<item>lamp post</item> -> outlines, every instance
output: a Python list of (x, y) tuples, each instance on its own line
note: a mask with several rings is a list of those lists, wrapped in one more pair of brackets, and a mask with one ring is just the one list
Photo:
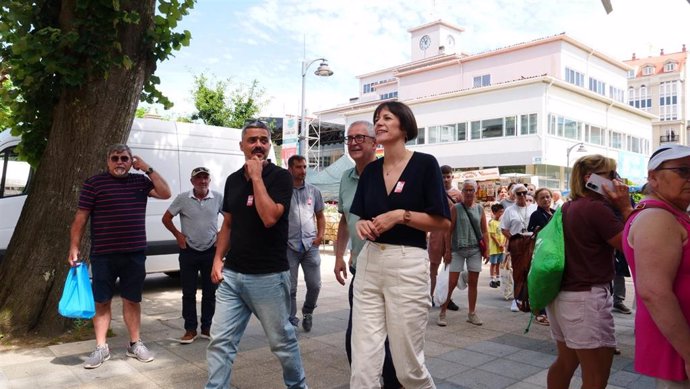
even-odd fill
[(306, 60), (302, 60), (302, 85), (301, 108), (300, 133), (299, 138), (299, 148), (298, 153), (306, 158), (307, 167), (309, 166), (308, 149), (308, 127), (306, 124), (305, 89), (306, 79), (306, 74), (309, 67), (314, 63), (318, 61), (322, 61), (314, 74), (318, 76), (328, 77), (333, 75), (333, 71), (329, 68), (328, 61), (324, 58), (318, 58), (310, 61)]
[(577, 147), (579, 146), (579, 147), (576, 152), (580, 153), (585, 152), (587, 152), (587, 150), (584, 146), (584, 142), (580, 142), (575, 144), (567, 149), (566, 175), (566, 189), (569, 189), (569, 182), (570, 172), (567, 171), (570, 167), (570, 155), (573, 150)]

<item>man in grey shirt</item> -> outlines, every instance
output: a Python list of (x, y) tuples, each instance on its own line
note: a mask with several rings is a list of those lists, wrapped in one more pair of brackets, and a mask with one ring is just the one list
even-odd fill
[(303, 318), (302, 325), (305, 331), (309, 332), (312, 327), (312, 315), (316, 305), (321, 286), (319, 247), (324, 236), (325, 228), (324, 204), (321, 193), (318, 188), (305, 182), (306, 174), (306, 159), (302, 156), (294, 155), (288, 159), (288, 170), (293, 178), (293, 193), (289, 213), (289, 226), (287, 255), (290, 267), (291, 281), (291, 301), (290, 322), (297, 327), (300, 321), (296, 316), (296, 297), (299, 266), (302, 266), (307, 291), (302, 309)]
[[(175, 237), (180, 250), (179, 258), (180, 268), (180, 278), (182, 290), (182, 314), (184, 321), (185, 334), (178, 340), (183, 344), (192, 343), (197, 337), (197, 323), (196, 300), (197, 278), (201, 272), (202, 288), (201, 321), (201, 337), (210, 338), (210, 330), (212, 319), (215, 309), (215, 291), (217, 286), (211, 281), (211, 274), (218, 230), (218, 216), (222, 211), (223, 195), (217, 192), (209, 190), (211, 180), (208, 169), (204, 167), (199, 167), (192, 170), (191, 176), (192, 190), (178, 195), (163, 216), (162, 221), (165, 226)], [(173, 222), (173, 218), (180, 214), (181, 232), (177, 229)]]

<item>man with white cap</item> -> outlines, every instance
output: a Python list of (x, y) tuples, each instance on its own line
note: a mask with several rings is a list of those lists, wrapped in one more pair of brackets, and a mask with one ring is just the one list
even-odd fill
[[(182, 314), (184, 321), (185, 334), (178, 341), (183, 344), (193, 343), (197, 336), (197, 326), (196, 295), (198, 274), (201, 273), (202, 289), (201, 320), (201, 336), (208, 339), (210, 335), (210, 328), (215, 309), (215, 294), (216, 286), (211, 280), (211, 274), (218, 230), (218, 216), (222, 211), (223, 195), (209, 189), (211, 179), (209, 170), (205, 167), (198, 167), (192, 170), (190, 180), (193, 186), (191, 191), (182, 193), (177, 196), (163, 216), (162, 221), (166, 228), (174, 235), (180, 250), (179, 258), (180, 270), (180, 279), (182, 291)], [(181, 231), (173, 224), (173, 217), (180, 215)]]
[[(527, 196), (528, 190), (524, 184), (517, 184), (512, 187), (512, 192), (515, 196), (515, 204), (506, 209), (502, 217), (500, 226), (503, 233), (508, 240), (508, 254), (511, 261), (515, 261), (510, 252), (512, 247), (515, 247), (515, 241), (520, 238), (532, 234), (527, 232), (527, 229), (531, 215), (537, 208), (536, 204), (527, 205)], [(516, 300), (513, 300), (511, 311), (518, 312)]]

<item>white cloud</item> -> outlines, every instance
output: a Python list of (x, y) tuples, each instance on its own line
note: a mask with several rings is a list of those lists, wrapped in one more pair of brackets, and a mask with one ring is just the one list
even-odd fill
[[(279, 116), (285, 113), (298, 114), (301, 95), (301, 60), (326, 57), (335, 74), (329, 78), (315, 77), (313, 73), (318, 63), (311, 66), (307, 75), (307, 109), (311, 112), (345, 103), (359, 92), (355, 76), (407, 62), (410, 57), (409, 29), (439, 18), (466, 28), (457, 46), (464, 52), (475, 53), (565, 32), (586, 44), (615, 58), (627, 60), (634, 51), (640, 57), (650, 54), (657, 55), (660, 47), (668, 52), (680, 51), (682, 43), (690, 43), (690, 6), (685, 0), (657, 0), (652, 4), (645, 0), (613, 1), (614, 11), (607, 16), (600, 0), (475, 0), (467, 1), (445, 0), (401, 0), (396, 2), (368, 0), (331, 1), (299, 0), (267, 0), (230, 2), (198, 2), (184, 27), (193, 34), (192, 45), (171, 61), (161, 64), (159, 74), (166, 90), (181, 89), (184, 93), (169, 93), (182, 98), (189, 95), (192, 78), (168, 80), (166, 71), (185, 68), (191, 73), (199, 73), (198, 63), (211, 66), (207, 71), (222, 79), (232, 77), (233, 81), (247, 83), (256, 78), (273, 100), (264, 111)], [(222, 46), (214, 43), (217, 38), (223, 41)], [(178, 106), (186, 105), (174, 99)]]

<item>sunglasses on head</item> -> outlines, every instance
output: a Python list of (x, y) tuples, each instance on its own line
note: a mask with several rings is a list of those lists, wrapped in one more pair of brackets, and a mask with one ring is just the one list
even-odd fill
[(110, 157), (110, 161), (114, 163), (118, 163), (120, 161), (124, 163), (126, 163), (130, 161), (130, 157), (126, 155), (113, 155), (111, 156)]

